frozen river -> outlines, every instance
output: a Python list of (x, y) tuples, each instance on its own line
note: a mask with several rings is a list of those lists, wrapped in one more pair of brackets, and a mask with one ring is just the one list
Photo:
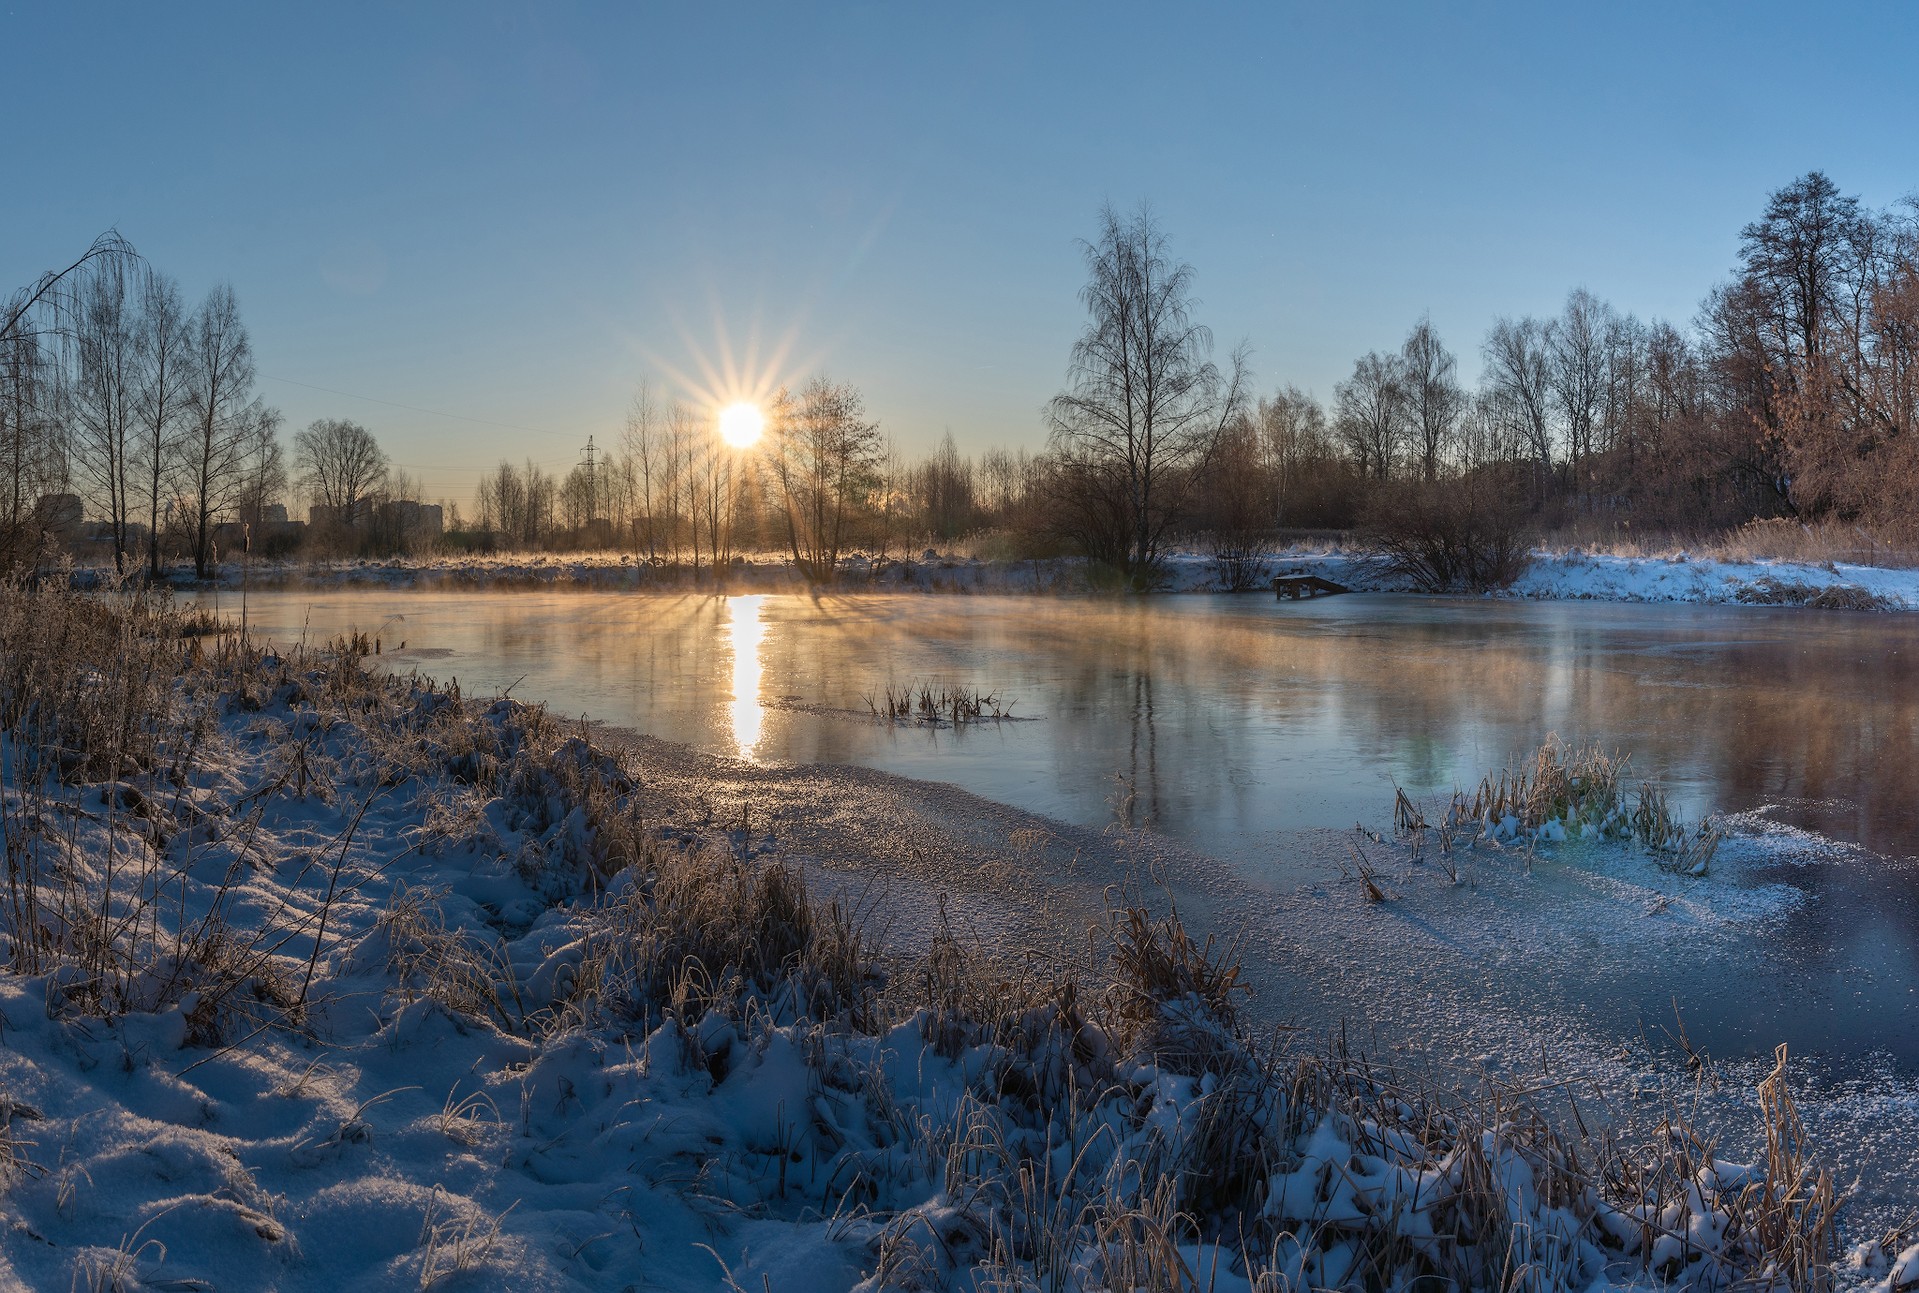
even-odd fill
[[(717, 754), (760, 763), (854, 764), (957, 786), (981, 797), (1083, 827), (1110, 823), (1123, 796), (1151, 829), (1223, 864), (1190, 906), (1216, 925), (1241, 927), (1280, 1012), (1311, 1018), (1350, 1008), (1351, 965), (1374, 964), (1413, 1030), (1452, 1010), (1451, 1029), (1503, 1012), (1509, 1022), (1571, 1019), (1595, 1038), (1662, 1036), (1680, 999), (1693, 1041), (1720, 1056), (1759, 1059), (1779, 1040), (1843, 1073), (1919, 1074), (1919, 925), (1912, 856), (1919, 851), (1919, 617), (1719, 608), (1354, 596), (1280, 605), (1265, 597), (1170, 597), (1133, 602), (1013, 597), (644, 596), (640, 594), (295, 590), (251, 597), (254, 632), (319, 641), (354, 628), (380, 636), (387, 663), (459, 679), (471, 695), (500, 691)], [(1458, 886), (1352, 833), (1390, 824), (1394, 785), (1436, 796), (1525, 757), (1549, 733), (1631, 754), (1634, 775), (1661, 780), (1687, 813), (1743, 814), (1708, 883), (1662, 877), (1645, 857), (1561, 855), (1525, 874), (1517, 857), (1473, 853)], [(1019, 721), (931, 731), (875, 722), (863, 697), (919, 682), (996, 692)], [(1354, 839), (1381, 861), (1394, 900), (1367, 908), (1341, 873)]]
[[(1880, 853), (1909, 858), (1919, 845), (1919, 621), (1909, 617), (1747, 609), (1357, 597), (1278, 605), (1266, 598), (1176, 597), (1130, 603), (1015, 597), (645, 596), (583, 593), (296, 591), (252, 595), (250, 613), (255, 632), (319, 641), (353, 628), (377, 634), (398, 659), (482, 693), (514, 686), (514, 695), (706, 750), (761, 761), (853, 763), (955, 784), (989, 798), (1081, 824), (1107, 820), (1121, 775), (1136, 787), (1137, 812), (1157, 829), (1222, 857), (1258, 857), (1272, 833), (1383, 820), (1397, 784), (1416, 794), (1444, 793), (1528, 753), (1549, 733), (1630, 753), (1636, 775), (1660, 779), (1690, 812), (1774, 806), (1782, 818)], [(871, 721), (864, 697), (922, 681), (997, 693), (1023, 721), (958, 731), (889, 728)]]

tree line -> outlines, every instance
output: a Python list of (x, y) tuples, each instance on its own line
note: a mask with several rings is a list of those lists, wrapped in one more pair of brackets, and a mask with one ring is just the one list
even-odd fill
[(1733, 276), (1710, 290), (1690, 324), (1638, 319), (1579, 287), (1553, 317), (1498, 317), (1479, 343), (1480, 377), (1470, 389), (1429, 318), (1415, 321), (1398, 346), (1361, 355), (1326, 404), (1293, 386), (1248, 397), (1241, 351), (1223, 373), (1210, 360), (1210, 339), (1191, 322), (1190, 267), (1171, 259), (1163, 230), (1143, 211), (1127, 220), (1106, 211), (1098, 239), (1086, 244), (1088, 328), (1073, 352), (1069, 386), (1049, 409), (1053, 437), (1040, 473), (1050, 495), (1043, 519), (1134, 583), (1147, 579), (1170, 534), (1210, 547), (1229, 583), (1246, 576), (1274, 535), (1289, 529), (1362, 529), (1389, 552), (1420, 548), (1426, 581), (1438, 586), (1498, 582), (1528, 531), (1701, 536), (1770, 517), (1856, 528), (1879, 542), (1911, 547), (1919, 530), (1919, 199), (1874, 213), (1815, 171), (1779, 189), (1742, 232)]
[(1262, 554), (1287, 532), (1363, 530), (1391, 548), (1394, 523), (1453, 527), (1446, 541), (1522, 552), (1521, 531), (1697, 537), (1768, 517), (1847, 524), (1896, 545), (1918, 540), (1911, 497), (1919, 474), (1919, 203), (1870, 212), (1817, 171), (1782, 187), (1741, 232), (1737, 265), (1688, 323), (1641, 319), (1578, 287), (1555, 315), (1497, 317), (1478, 343), (1479, 379), (1462, 381), (1458, 357), (1428, 318), (1415, 319), (1397, 345), (1363, 354), (1325, 402), (1291, 384), (1256, 395), (1244, 346), (1216, 361), (1212, 336), (1195, 316), (1194, 274), (1149, 212), (1103, 211), (1096, 236), (1084, 243), (1086, 327), (1069, 355), (1067, 385), (1043, 410), (1048, 443), (1041, 453), (993, 449), (974, 461), (948, 437), (926, 458), (905, 460), (865, 414), (856, 389), (823, 378), (773, 398), (763, 451), (743, 455), (720, 446), (704, 416), (682, 403), (658, 409), (644, 391), (636, 398), (618, 451), (559, 480), (502, 462), (479, 491), (482, 526), (519, 545), (592, 537), (657, 560), (715, 564), (746, 548), (783, 548), (809, 577), (827, 578), (840, 554), (965, 539), (998, 555), (1082, 554), (1123, 582), (1146, 587), (1175, 543), (1211, 550), (1229, 583), (1256, 578)]
[(230, 285), (217, 285), (189, 308), (175, 280), (154, 270), (116, 233), (101, 237), (76, 261), (19, 290), (0, 309), (0, 568), (35, 560), (45, 528), (42, 499), (75, 491), (105, 523), (116, 570), (161, 569), (163, 532), (179, 534), (202, 576), (214, 563), (214, 527), (226, 517), (254, 514), (285, 491), (285, 466), (278, 440), (279, 413), (259, 400), (250, 341)]
[[(1123, 583), (1147, 587), (1175, 544), (1209, 549), (1229, 584), (1256, 580), (1264, 554), (1288, 532), (1364, 530), (1390, 547), (1396, 522), (1450, 528), (1448, 542), (1513, 547), (1520, 531), (1695, 536), (1770, 517), (1851, 526), (1893, 546), (1914, 544), (1919, 451), (1919, 202), (1872, 212), (1816, 171), (1779, 189), (1740, 234), (1737, 263), (1688, 323), (1641, 319), (1578, 287), (1553, 316), (1497, 317), (1478, 343), (1479, 379), (1463, 382), (1458, 358), (1427, 317), (1414, 321), (1398, 343), (1360, 356), (1326, 402), (1292, 384), (1255, 393), (1243, 345), (1221, 361), (1197, 313), (1195, 274), (1148, 211), (1105, 211), (1084, 250), (1086, 327), (1069, 352), (1065, 387), (1044, 407), (1045, 449), (961, 454), (950, 432), (930, 455), (909, 460), (884, 433), (855, 386), (820, 376), (770, 398), (763, 443), (749, 452), (722, 445), (706, 411), (639, 390), (614, 446), (595, 447), (564, 475), (503, 461), (479, 483), (469, 525), (450, 507), (448, 542), (494, 547), (617, 547), (650, 561), (712, 569), (747, 551), (782, 550), (808, 578), (829, 579), (850, 551), (876, 555), (962, 540), (988, 556), (1082, 555)], [(328, 524), (308, 541), (334, 550), (399, 551), (411, 543), (394, 505), (419, 493), (357, 422), (322, 418), (281, 448), (279, 413), (260, 398), (250, 342), (232, 288), (220, 284), (189, 306), (175, 283), (110, 233), (76, 260), (15, 292), (0, 309), (0, 566), (35, 560), (48, 529), (42, 500), (73, 491), (101, 523), (117, 569), (159, 572), (169, 543), (209, 574), (222, 521), (255, 525), (296, 486)]]
[[(197, 576), (208, 577), (222, 555), (223, 526), (242, 526), (242, 545), (273, 531), (292, 487), (307, 495), (327, 521), (301, 536), (309, 548), (399, 551), (411, 538), (389, 504), (417, 498), (417, 486), (405, 473), (394, 471), (369, 430), (345, 419), (321, 419), (295, 434), (291, 463), (281, 439), (282, 416), (259, 396), (252, 344), (231, 285), (217, 284), (190, 306), (176, 281), (151, 265), (117, 233), (107, 233), (68, 266), (47, 272), (0, 303), (0, 571), (35, 564), (55, 549), (54, 535), (91, 514), (118, 573), (159, 576), (171, 555), (190, 557)], [(71, 498), (78, 515), (57, 515)]]

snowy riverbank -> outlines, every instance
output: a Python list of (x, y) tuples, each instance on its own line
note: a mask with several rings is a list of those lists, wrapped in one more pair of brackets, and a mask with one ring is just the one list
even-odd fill
[[(1791, 1150), (1743, 1167), (1721, 1161), (1684, 1132), (1626, 1148), (1566, 1137), (1551, 1088), (1465, 1092), (1395, 1075), (1316, 1038), (1277, 1051), (1250, 1040), (1236, 968), (1149, 901), (1047, 910), (1048, 869), (1119, 867), (1128, 841), (1057, 838), (949, 797), (914, 808), (894, 780), (843, 769), (786, 770), (779, 799), (730, 797), (705, 759), (655, 745), (621, 757), (535, 709), (369, 672), (357, 658), (196, 645), (165, 612), (8, 589), (0, 599), (0, 812), (9, 861), (0, 980), (0, 1283), (30, 1287), (867, 1289), (1003, 1287), (1272, 1289), (1428, 1279), (1487, 1286), (1523, 1266), (1543, 1289), (1757, 1277), (1799, 1286), (1828, 1255), (1829, 1206)], [(951, 935), (967, 922), (1013, 929), (1012, 949)], [(1021, 919), (1034, 946), (1095, 946), (1094, 955), (1017, 956)], [(887, 890), (837, 878), (884, 857)]]
[[(1679, 554), (1654, 557), (1622, 556), (1573, 550), (1535, 552), (1528, 570), (1509, 588), (1492, 596), (1555, 600), (1795, 606), (1838, 609), (1919, 610), (1919, 569), (1777, 560), (1732, 560)], [(420, 587), (454, 589), (676, 589), (712, 585), (710, 570), (696, 578), (690, 567), (650, 565), (626, 555), (595, 552), (293, 563), (260, 563), (245, 571), (233, 563), (221, 569), (220, 583), (232, 587), (248, 581), (255, 587)], [(1083, 564), (1074, 560), (988, 561), (957, 555), (923, 554), (918, 558), (875, 561), (856, 556), (844, 562), (843, 589), (956, 593), (1077, 593), (1088, 588)], [(1283, 550), (1267, 561), (1268, 579), (1274, 574), (1312, 574), (1361, 592), (1407, 592), (1413, 584), (1389, 570), (1382, 559), (1364, 551), (1320, 547)], [(738, 560), (727, 568), (726, 588), (749, 592), (802, 591), (806, 586), (787, 560), (763, 555)], [(1168, 592), (1191, 593), (1219, 592), (1220, 578), (1209, 556), (1180, 550), (1167, 559), (1164, 586)]]

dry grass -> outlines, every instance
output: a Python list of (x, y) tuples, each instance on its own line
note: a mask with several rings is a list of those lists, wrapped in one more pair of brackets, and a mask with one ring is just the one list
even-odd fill
[(1814, 585), (1805, 581), (1765, 575), (1739, 588), (1736, 599), (1745, 604), (1794, 606), (1828, 610), (1881, 611), (1900, 609), (1902, 603), (1853, 584)]
[(1815, 565), (1846, 563), (1906, 569), (1919, 563), (1919, 547), (1910, 535), (1878, 533), (1866, 527), (1840, 522), (1805, 523), (1789, 517), (1753, 520), (1722, 533), (1710, 535), (1638, 534), (1609, 525), (1590, 530), (1574, 527), (1547, 536), (1544, 546), (1555, 551), (1572, 547), (1629, 557), (1652, 558), (1694, 557), (1737, 562), (1785, 561)]
[(1529, 845), (1561, 839), (1592, 838), (1632, 842), (1650, 853), (1663, 869), (1694, 876), (1705, 875), (1723, 837), (1710, 818), (1690, 827), (1672, 811), (1662, 786), (1642, 781), (1634, 791), (1627, 788), (1629, 758), (1591, 746), (1576, 749), (1552, 736), (1536, 750), (1527, 766), (1486, 775), (1470, 796), (1455, 791), (1437, 828), (1429, 825), (1420, 806), (1396, 789), (1394, 831), (1411, 838), (1422, 851), (1427, 831), (1437, 831), (1443, 853), (1449, 855), (1456, 836), (1475, 833), (1484, 840), (1523, 840)]
[[(1097, 1053), (1085, 1036), (1097, 1036), (1122, 1062), (1086, 1065), (1077, 1084), (1054, 1086), (1049, 1100), (972, 1104), (935, 1139), (944, 1199), (966, 1219), (963, 1228), (907, 1212), (874, 1245), (889, 1287), (945, 1287), (955, 1267), (978, 1261), (983, 1287), (1207, 1289), (1221, 1272), (1273, 1293), (1299, 1288), (1580, 1288), (1598, 1275), (1691, 1287), (1829, 1288), (1835, 1248), (1832, 1180), (1811, 1162), (1785, 1087), (1784, 1055), (1760, 1091), (1768, 1156), (1747, 1168), (1724, 1164), (1706, 1135), (1676, 1115), (1643, 1144), (1619, 1145), (1594, 1126), (1591, 1109), (1550, 1116), (1529, 1094), (1492, 1086), (1469, 1092), (1413, 1082), (1335, 1040), (1325, 1051), (1293, 1057), (1252, 1046), (1231, 1021), (1236, 976), (1197, 947), (1172, 916), (1122, 908), (1113, 914), (1112, 1009), (1089, 1016), (1057, 1009), (1046, 1014), (1064, 1034), (1053, 1049), (1028, 1044), (1027, 1053)], [(1196, 1096), (1176, 1132), (1112, 1132), (1141, 1095), (1124, 1074), (1140, 1054), (1193, 1081)]]
[[(1604, 1276), (1697, 1286), (1827, 1288), (1834, 1251), (1835, 1190), (1812, 1158), (1786, 1086), (1785, 1054), (1759, 1091), (1766, 1156), (1737, 1171), (1718, 1160), (1709, 1135), (1676, 1116), (1645, 1145), (1615, 1145), (1588, 1111), (1554, 1115), (1524, 1092), (1417, 1082), (1334, 1041), (1302, 1053), (1248, 1035), (1237, 948), (1193, 936), (1172, 904), (1148, 888), (1116, 888), (1085, 967), (1008, 966), (941, 929), (926, 955), (902, 962), (882, 953), (865, 913), (817, 895), (796, 866), (738, 855), (719, 840), (687, 845), (644, 819), (621, 763), (535, 710), (369, 672), (359, 651), (282, 658), (228, 638), (185, 637), (171, 611), (131, 589), (91, 598), (15, 585), (0, 589), (0, 736), (13, 776), (1, 807), (8, 863), (0, 933), (11, 972), (49, 975), (64, 1010), (107, 1016), (195, 995), (202, 1047), (221, 1045), (239, 1019), (297, 1030), (326, 976), (329, 907), (377, 879), (350, 858), (351, 827), (307, 858), (304, 898), (255, 929), (229, 922), (216, 884), (209, 910), (170, 927), (161, 896), (186, 862), (154, 846), (220, 819), (244, 842), (250, 806), (268, 795), (317, 797), (354, 823), (370, 799), (405, 783), (488, 794), (525, 839), (522, 876), (570, 928), (570, 959), (518, 980), (500, 930), (451, 922), (439, 892), (393, 885), (374, 942), (389, 991), (543, 1043), (595, 1029), (623, 1038), (674, 1028), (689, 1058), (722, 1081), (727, 1056), (702, 1053), (703, 1023), (716, 1015), (740, 1031), (794, 1028), (821, 1081), (854, 1093), (939, 1197), (887, 1213), (870, 1229), (876, 1288), (1204, 1289), (1227, 1272), (1255, 1290), (1584, 1287)], [(1548, 743), (1525, 770), (1488, 779), (1437, 827), (1401, 795), (1396, 824), (1423, 834), (1514, 819), (1536, 829), (1554, 821), (1656, 841), (1686, 834), (1653, 790), (1628, 803), (1622, 759)], [(875, 1065), (860, 1079), (839, 1041), (876, 1038), (910, 1021), (929, 1049), (970, 1075), (957, 1103), (908, 1122)], [(225, 806), (188, 793), (226, 714), (255, 707), (280, 726), (269, 786), (234, 789)], [(434, 1212), (421, 1226), (419, 1282), (433, 1288), (486, 1261), (501, 1236), (500, 1217)], [(455, 1142), (478, 1143), (501, 1115), (490, 1099), (449, 1093), (436, 1125)], [(374, 1136), (369, 1113), (386, 1091), (296, 1153), (324, 1157)], [(0, 1170), (35, 1171), (16, 1105), (0, 1116)], [(124, 1283), (143, 1242), (137, 1231), (97, 1283)], [(851, 1181), (848, 1197), (878, 1198), (874, 1182)]]
[(502, 1223), (518, 1204), (512, 1205), (496, 1216), (470, 1209), (458, 1209), (451, 1204), (443, 1190), (436, 1186), (433, 1198), (423, 1216), (420, 1244), (421, 1262), (417, 1287), (424, 1292), (445, 1285), (465, 1273), (484, 1267), (499, 1241)]

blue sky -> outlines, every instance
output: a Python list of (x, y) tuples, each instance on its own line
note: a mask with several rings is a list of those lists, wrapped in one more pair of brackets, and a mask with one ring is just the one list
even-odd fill
[(1427, 311), (1473, 375), (1480, 336), (1498, 313), (1550, 312), (1579, 284), (1638, 314), (1688, 320), (1770, 190), (1815, 167), (1877, 207), (1919, 189), (1919, 6), (1675, 5), (513, 5), (18, 6), (0, 12), (0, 105), (7, 117), (7, 196), (0, 204), (0, 286), (23, 282), (114, 225), (192, 295), (229, 279), (253, 333), (265, 394), (294, 428), (322, 415), (355, 417), (438, 495), (466, 500), (479, 469), (505, 455), (565, 468), (592, 434), (607, 443), (638, 380), (698, 398), (822, 370), (860, 385), (885, 428), (916, 452), (950, 428), (964, 448), (1042, 443), (1041, 405), (1058, 387), (1081, 319), (1079, 249), (1102, 203), (1150, 201), (1186, 260), (1222, 350), (1247, 339), (1261, 390), (1292, 381), (1327, 396), (1360, 352), (1396, 344)]

